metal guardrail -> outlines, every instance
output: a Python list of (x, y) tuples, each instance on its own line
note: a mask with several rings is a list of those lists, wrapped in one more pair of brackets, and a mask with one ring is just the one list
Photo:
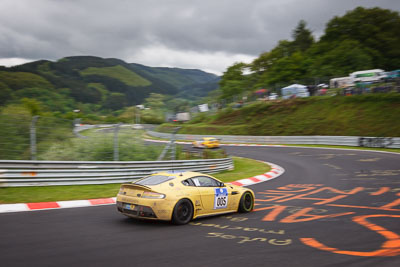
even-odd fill
[(233, 162), (231, 158), (223, 158), (221, 159), (183, 160), (165, 161), (114, 161), (94, 162), (90, 161), (86, 162), (76, 161), (33, 161), (11, 160), (0, 160), (0, 187), (48, 186), (63, 185), (105, 184), (130, 182), (134, 180), (158, 171), (193, 171), (207, 173), (215, 173), (220, 171), (233, 169)]
[[(217, 138), (223, 142), (232, 143), (249, 143), (272, 144), (300, 144), (323, 145), (355, 146), (368, 147), (400, 148), (400, 137), (368, 137), (346, 136), (241, 136), (219, 135), (211, 135)], [(178, 140), (197, 140), (203, 137), (211, 136), (209, 135), (176, 134), (175, 137)], [(171, 134), (151, 131), (147, 131), (148, 134), (155, 137), (169, 139)]]

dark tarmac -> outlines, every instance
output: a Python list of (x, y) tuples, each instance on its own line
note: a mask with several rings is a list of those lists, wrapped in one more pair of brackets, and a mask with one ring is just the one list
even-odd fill
[(237, 213), (195, 220), (188, 225), (176, 226), (165, 222), (149, 221), (139, 221), (125, 217), (118, 213), (114, 205), (91, 207), (0, 214), (0, 266), (194, 266), (400, 266), (400, 155), (359, 151), (286, 147), (226, 147), (228, 154), (272, 162), (284, 168), (286, 172), (274, 180), (250, 186), (256, 192), (256, 206), (254, 212), (247, 214)]

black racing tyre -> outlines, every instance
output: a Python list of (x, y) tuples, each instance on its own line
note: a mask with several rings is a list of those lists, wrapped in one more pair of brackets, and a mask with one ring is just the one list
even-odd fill
[(193, 206), (190, 200), (186, 199), (182, 199), (177, 202), (177, 203), (174, 208), (172, 216), (172, 221), (174, 224), (181, 225), (186, 224), (192, 220), (193, 216)]
[(254, 204), (254, 198), (250, 191), (246, 191), (241, 197), (239, 204), (239, 206), (238, 211), (242, 213), (247, 213), (253, 210)]

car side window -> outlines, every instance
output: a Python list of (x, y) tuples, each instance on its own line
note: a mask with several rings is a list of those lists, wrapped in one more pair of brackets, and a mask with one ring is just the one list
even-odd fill
[(187, 180), (182, 181), (182, 184), (186, 186), (195, 186), (194, 182), (190, 179), (185, 179)]
[(192, 180), (196, 187), (197, 186), (201, 186), (199, 181), (197, 177), (193, 178), (192, 179)]
[(196, 186), (203, 187), (218, 187), (220, 183), (217, 181), (209, 177), (203, 176), (199, 176), (192, 178), (193, 181)]

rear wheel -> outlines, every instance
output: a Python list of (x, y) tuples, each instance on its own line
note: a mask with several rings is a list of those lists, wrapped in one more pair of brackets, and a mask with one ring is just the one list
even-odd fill
[(240, 200), (239, 207), (238, 211), (242, 213), (246, 213), (252, 211), (254, 206), (254, 199), (252, 194), (248, 191), (246, 191), (242, 196)]
[(191, 221), (191, 220), (193, 216), (193, 207), (191, 202), (187, 199), (182, 199), (177, 202), (177, 203), (174, 208), (172, 216), (172, 221), (174, 224), (181, 225), (186, 224)]

